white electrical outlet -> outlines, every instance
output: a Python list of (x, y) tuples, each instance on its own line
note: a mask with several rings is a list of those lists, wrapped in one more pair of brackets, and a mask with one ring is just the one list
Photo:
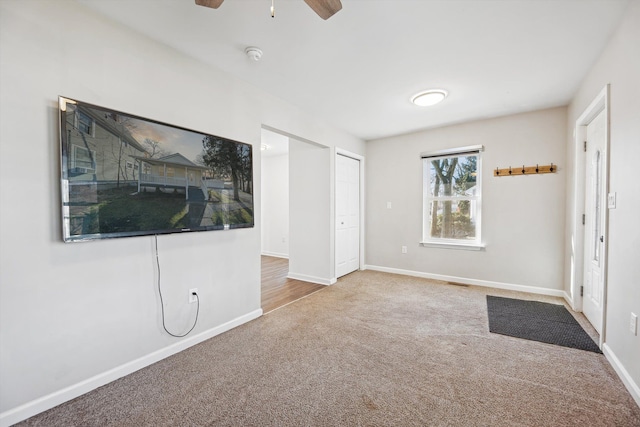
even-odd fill
[(388, 201), (387, 204), (387, 209), (392, 209), (392, 202)]
[(189, 303), (193, 303), (197, 302), (198, 297), (193, 293), (198, 294), (198, 288), (191, 288), (193, 289), (189, 289), (189, 297), (188, 301)]
[(610, 192), (612, 193), (608, 193), (607, 201), (608, 203), (608, 208), (611, 209), (615, 209), (616, 207), (616, 192)]
[(404, 254), (408, 253), (407, 252), (407, 246), (402, 246), (401, 248), (401, 252)]
[(633, 335), (637, 335), (638, 317), (635, 313), (631, 313), (630, 319), (630, 323), (629, 325), (630, 331)]

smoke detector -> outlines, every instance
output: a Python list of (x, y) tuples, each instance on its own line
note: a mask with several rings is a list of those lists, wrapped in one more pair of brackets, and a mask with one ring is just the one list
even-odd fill
[(245, 54), (251, 59), (256, 62), (260, 60), (263, 54), (262, 50), (256, 47), (250, 46), (245, 49)]

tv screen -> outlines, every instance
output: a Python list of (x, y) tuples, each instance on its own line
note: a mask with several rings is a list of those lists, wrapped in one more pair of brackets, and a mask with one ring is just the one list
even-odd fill
[(252, 145), (213, 135), (202, 133), (59, 96), (63, 234), (64, 242), (155, 234), (254, 227)]

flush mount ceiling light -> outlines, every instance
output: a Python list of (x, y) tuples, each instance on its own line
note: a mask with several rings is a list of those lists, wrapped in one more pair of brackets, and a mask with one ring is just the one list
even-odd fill
[(447, 97), (448, 93), (447, 91), (440, 89), (434, 89), (421, 92), (415, 95), (411, 99), (412, 103), (418, 106), (431, 106), (436, 104), (442, 101)]

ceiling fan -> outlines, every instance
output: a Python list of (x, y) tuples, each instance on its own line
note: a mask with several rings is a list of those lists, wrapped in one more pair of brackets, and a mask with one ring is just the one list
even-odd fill
[[(342, 5), (340, 0), (304, 0), (322, 19), (326, 20), (342, 9)], [(195, 4), (216, 9), (222, 4), (224, 0), (195, 0)], [(273, 0), (272, 0), (271, 15), (274, 16)]]

